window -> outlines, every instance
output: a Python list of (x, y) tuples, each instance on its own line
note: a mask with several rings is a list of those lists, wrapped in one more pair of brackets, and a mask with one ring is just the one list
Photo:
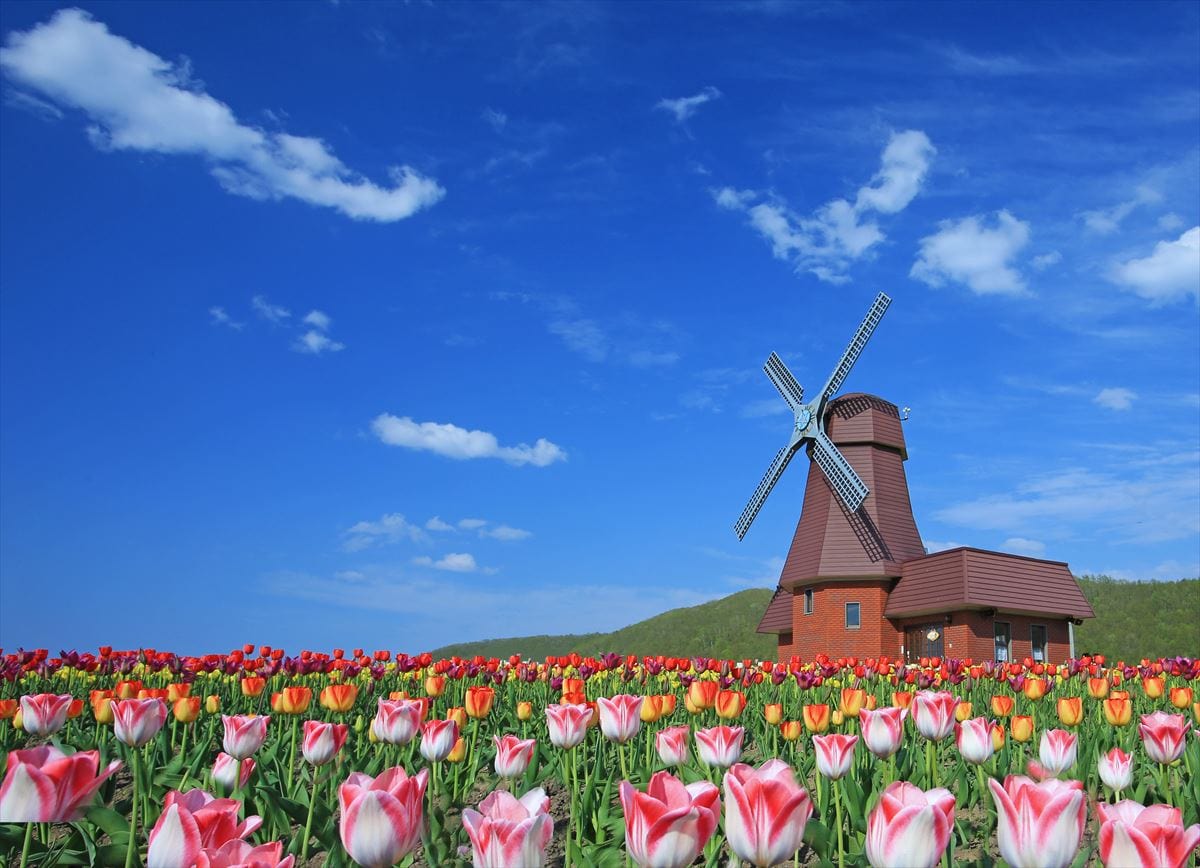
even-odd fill
[(1010, 658), (1011, 636), (1011, 630), (1010, 623), (994, 621), (995, 651), (995, 660), (998, 662), (1008, 662)]
[(1043, 625), (1031, 625), (1031, 634), (1032, 656), (1033, 660), (1037, 662), (1045, 662), (1046, 658), (1046, 627)]
[(814, 608), (814, 593), (812, 589), (808, 589), (804, 591), (804, 615), (812, 615)]
[(860, 626), (860, 604), (856, 602), (850, 602), (845, 604), (845, 625), (847, 629), (858, 629)]

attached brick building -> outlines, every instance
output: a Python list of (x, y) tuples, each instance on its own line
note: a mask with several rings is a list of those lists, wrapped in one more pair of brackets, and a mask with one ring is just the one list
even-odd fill
[(801, 515), (776, 591), (757, 630), (777, 634), (780, 661), (796, 655), (808, 660), (823, 652), (832, 656), (959, 657), (1061, 661), (1072, 654), (1072, 624), (1095, 615), (1065, 563), (964, 547), (926, 555), (913, 517), (903, 465), (907, 455), (897, 407), (871, 395), (847, 394), (828, 403), (826, 432), (871, 491), (855, 514), (845, 508), (818, 467), (811, 461)]

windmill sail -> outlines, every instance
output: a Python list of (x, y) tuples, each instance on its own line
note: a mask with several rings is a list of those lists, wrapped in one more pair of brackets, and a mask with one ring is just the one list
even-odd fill
[(836, 393), (859, 357), (891, 302), (889, 297), (881, 292), (877, 296), (868, 312), (859, 326), (821, 393), (822, 399), (827, 399)]
[(856, 513), (869, 493), (869, 489), (862, 481), (853, 468), (824, 432), (818, 432), (814, 438), (811, 453), (813, 459), (821, 469), (839, 498), (851, 513)]
[(739, 540), (743, 538), (773, 487), (782, 474), (790, 460), (797, 450), (798, 442), (781, 448), (773, 460), (735, 525), (735, 531)]
[(795, 413), (803, 406), (803, 389), (787, 367), (776, 353), (772, 352), (764, 365), (764, 371), (784, 399)]

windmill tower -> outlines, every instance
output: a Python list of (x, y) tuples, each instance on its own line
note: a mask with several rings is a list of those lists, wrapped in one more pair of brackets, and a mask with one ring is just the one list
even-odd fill
[(899, 632), (884, 616), (888, 595), (901, 575), (901, 563), (925, 555), (912, 513), (903, 463), (907, 454), (897, 406), (866, 393), (835, 397), (889, 306), (891, 298), (880, 292), (821, 390), (806, 404), (802, 387), (774, 351), (763, 368), (793, 412), (794, 421), (787, 445), (780, 449), (736, 523), (734, 532), (742, 539), (792, 458), (804, 447), (810, 459), (802, 511), (781, 575), (778, 589), (764, 620), (780, 633), (780, 656), (795, 652), (810, 658), (819, 651), (862, 654), (897, 653), (901, 640)]

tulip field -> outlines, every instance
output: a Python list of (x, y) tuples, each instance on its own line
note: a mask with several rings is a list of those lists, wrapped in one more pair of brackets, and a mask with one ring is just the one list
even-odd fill
[(929, 659), (911, 666), (884, 658), (767, 661), (618, 656), (440, 660), (381, 651), (286, 654), (250, 645), (228, 654), (183, 657), (150, 649), (90, 653), (0, 652), (0, 864), (7, 866), (366, 866), (726, 866), (743, 865), (898, 866), (1195, 866), (1200, 833), (1200, 660), (1177, 658), (1131, 662), (1086, 657), (1059, 664)]

